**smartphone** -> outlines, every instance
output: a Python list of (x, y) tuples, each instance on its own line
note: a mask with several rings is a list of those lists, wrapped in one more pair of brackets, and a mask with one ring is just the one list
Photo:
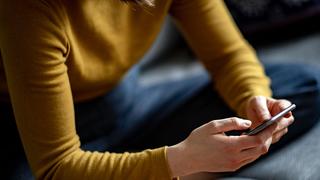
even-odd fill
[(286, 108), (282, 111), (274, 116), (270, 119), (266, 121), (260, 125), (253, 129), (247, 132), (244, 133), (247, 135), (254, 135), (260, 132), (266, 128), (271, 125), (279, 119), (281, 118), (289, 112), (296, 108), (296, 105), (295, 104), (291, 104), (290, 106)]

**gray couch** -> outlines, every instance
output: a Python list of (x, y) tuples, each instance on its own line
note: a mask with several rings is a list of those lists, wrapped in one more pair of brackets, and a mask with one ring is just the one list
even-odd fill
[[(320, 123), (307, 133), (281, 149), (255, 163), (255, 165), (240, 170), (236, 175), (236, 179), (247, 178), (251, 179), (302, 180), (315, 180), (320, 179)], [(194, 58), (173, 25), (170, 19), (168, 18), (159, 37), (154, 45), (144, 59), (142, 63), (144, 68), (140, 79), (141, 83), (149, 84), (154, 82), (180, 78), (202, 72), (203, 68), (198, 62), (193, 60)], [(279, 42), (259, 43), (255, 47), (261, 60), (267, 62), (298, 62), (309, 63), (320, 67), (320, 59), (318, 59), (320, 54), (320, 32), (313, 32), (293, 37)], [(203, 177), (208, 178), (211, 175)]]

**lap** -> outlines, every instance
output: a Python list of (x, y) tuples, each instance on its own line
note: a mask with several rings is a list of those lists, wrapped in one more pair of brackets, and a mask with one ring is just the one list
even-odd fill
[[(120, 150), (153, 148), (161, 146), (174, 144), (186, 138), (193, 129), (211, 120), (229, 117), (236, 115), (225, 103), (213, 89), (212, 84), (205, 82), (205, 86), (199, 87), (200, 90), (186, 101), (162, 118), (157, 123), (147, 120), (143, 127), (138, 130), (136, 134), (127, 138), (120, 146), (114, 149)], [(265, 64), (267, 75), (271, 78), (272, 84), (273, 96), (278, 99), (287, 99), (296, 104), (297, 108), (294, 112), (296, 120), (294, 124), (290, 128), (289, 132), (274, 148), (280, 147), (311, 128), (318, 121), (319, 115), (319, 103), (320, 105), (319, 92), (320, 74), (317, 68), (300, 64)], [(162, 109), (157, 110), (162, 112)], [(167, 91), (162, 92), (166, 93)]]
[(294, 111), (295, 121), (289, 128), (289, 132), (276, 144), (271, 147), (273, 148), (277, 148), (282, 146), (286, 144), (307, 131), (315, 125), (320, 119), (320, 111), (319, 113), (320, 105), (320, 70), (319, 72), (320, 67), (314, 67), (310, 65), (300, 64), (270, 64), (265, 66), (267, 75), (269, 76), (272, 81), (271, 87), (272, 89), (274, 98), (281, 99), (287, 99), (298, 106)]
[[(219, 119), (235, 115), (213, 89), (207, 75), (204, 73), (180, 82), (169, 82), (149, 87), (139, 87), (139, 85), (134, 83), (136, 79), (130, 79), (121, 85), (112, 92), (103, 97), (98, 98), (89, 102), (81, 103), (75, 105), (75, 110), (77, 121), (77, 130), (84, 145), (84, 148), (95, 150), (109, 150), (113, 151), (138, 150), (174, 144), (182, 140), (195, 128), (208, 121), (215, 119)], [(301, 65), (276, 64), (274, 65), (266, 65), (266, 71), (268, 75), (272, 80), (272, 88), (274, 93), (274, 97), (288, 99), (298, 105), (294, 113), (297, 121), (290, 128), (289, 133), (282, 142), (288, 141), (310, 129), (319, 119), (319, 106), (320, 102), (319, 93), (320, 71), (316, 68), (305, 65)], [(16, 172), (21, 170), (26, 173), (25, 177), (30, 177), (31, 175), (23, 152), (14, 123), (13, 114), (7, 114), (4, 121), (10, 122), (8, 126), (12, 126), (12, 132), (8, 133), (7, 125), (2, 126), (2, 142), (8, 142), (14, 145), (2, 148), (1, 154), (5, 154), (9, 152), (13, 153), (12, 149), (20, 149), (21, 158), (16, 161), (24, 162), (19, 164), (13, 165), (11, 169), (16, 169), (11, 174), (24, 174)], [(3, 156), (1, 161), (11, 165), (12, 158), (6, 158)], [(1, 108), (2, 113), (13, 112), (10, 107), (6, 106), (7, 109)], [(9, 155), (6, 157), (19, 157), (14, 155)]]

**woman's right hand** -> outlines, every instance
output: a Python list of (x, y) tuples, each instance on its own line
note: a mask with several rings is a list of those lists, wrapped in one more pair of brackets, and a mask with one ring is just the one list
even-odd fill
[(251, 121), (233, 117), (219, 120), (215, 120), (205, 124), (194, 130), (192, 132), (185, 140), (178, 144), (167, 148), (167, 156), (170, 169), (173, 177), (183, 176), (199, 172), (221, 172), (234, 171), (247, 164), (254, 161), (262, 155), (268, 152), (268, 150), (272, 141), (272, 134), (276, 127), (275, 124), (270, 126), (266, 129), (258, 134), (253, 136), (244, 135), (236, 136), (227, 136), (224, 132), (235, 130), (243, 130), (248, 129), (251, 125)]

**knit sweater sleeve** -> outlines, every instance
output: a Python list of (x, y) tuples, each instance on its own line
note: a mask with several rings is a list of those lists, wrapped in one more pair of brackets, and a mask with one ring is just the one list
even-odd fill
[(5, 0), (0, 2), (0, 44), (2, 57), (11, 100), (17, 125), (28, 160), (36, 179), (121, 179), (170, 179), (170, 173), (167, 166), (165, 148), (154, 149), (136, 153), (128, 153), (118, 154), (106, 152), (102, 153), (85, 151), (80, 148), (80, 142), (76, 132), (72, 93), (68, 77), (66, 62), (69, 51), (69, 43), (62, 27), (66, 26), (61, 8), (55, 6), (45, 1), (23, 0)]
[(213, 80), (217, 90), (228, 104), (241, 116), (245, 116), (244, 109), (246, 102), (250, 97), (258, 95), (271, 96), (271, 91), (269, 87), (270, 82), (267, 76), (265, 75), (264, 70), (257, 58), (254, 51), (241, 35), (226, 8), (222, 0), (196, 0), (192, 1), (186, 0), (174, 0), (170, 11), (180, 29), (186, 38), (189, 44), (209, 72)]

